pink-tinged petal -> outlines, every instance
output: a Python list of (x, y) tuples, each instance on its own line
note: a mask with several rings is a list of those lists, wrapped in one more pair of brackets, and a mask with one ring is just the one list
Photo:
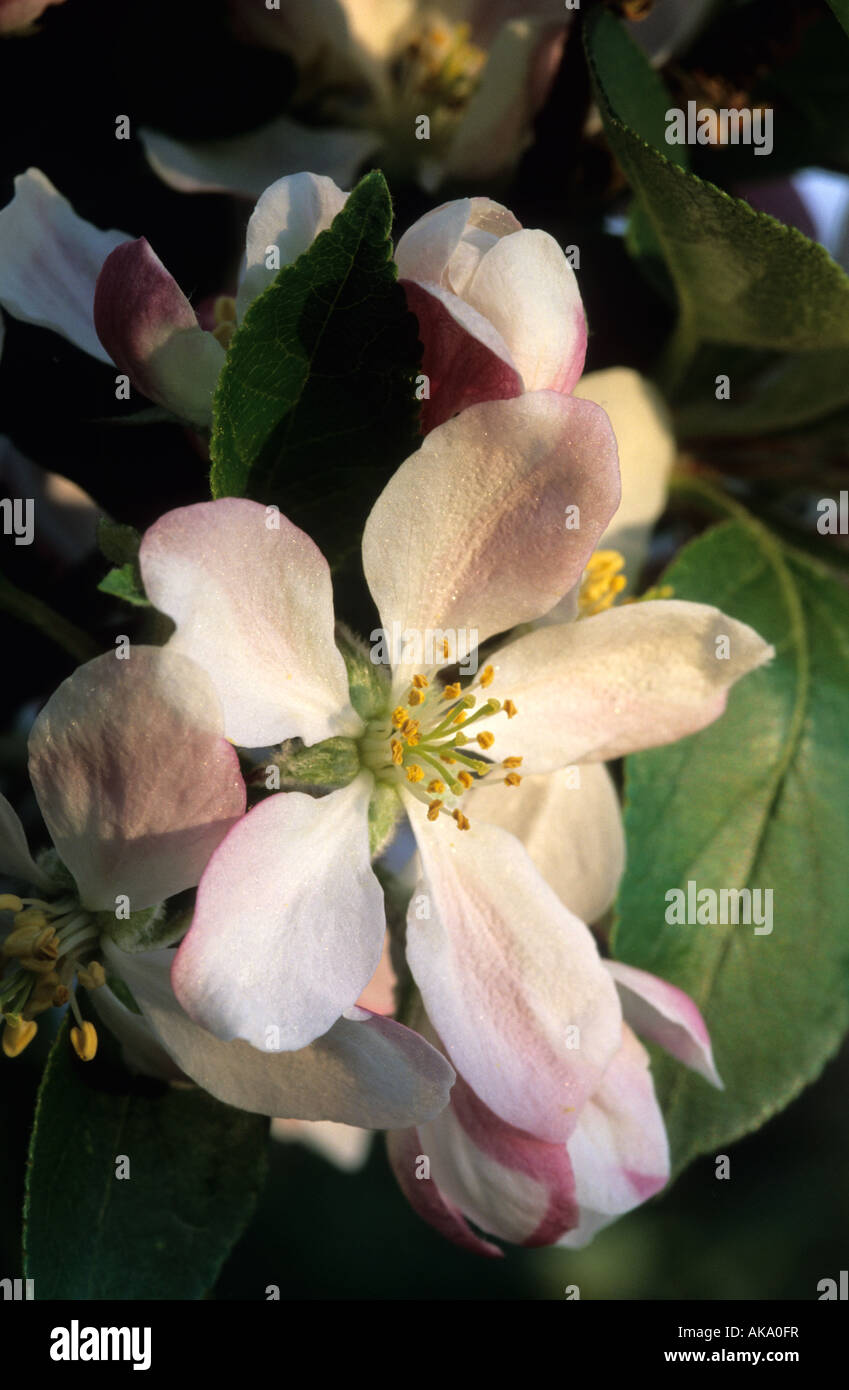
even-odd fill
[(467, 1223), (461, 1211), (443, 1196), (433, 1177), (425, 1176), (426, 1168), (422, 1161), (427, 1157), (418, 1130), (412, 1128), (402, 1131), (391, 1132), (387, 1136), (387, 1149), (390, 1163), (401, 1190), (417, 1214), (439, 1233), (454, 1244), (472, 1253), (492, 1258), (503, 1257), (503, 1252), (496, 1246), (477, 1235)]
[(0, 0), (0, 34), (13, 33), (24, 29), (40, 18), (49, 7), (56, 4), (64, 3), (64, 0)]
[(269, 250), (276, 247), (279, 251), (278, 264), (282, 267), (295, 261), (312, 243), (320, 232), (328, 228), (347, 200), (348, 194), (341, 191), (332, 179), (309, 173), (297, 173), (278, 179), (263, 192), (248, 223), (245, 260), (237, 300), (238, 318), (242, 318), (251, 301), (274, 280), (278, 270), (268, 267)]
[(448, 287), (445, 278), (447, 266), (464, 233), (468, 222), (472, 200), (466, 198), (445, 203), (429, 211), (410, 226), (397, 243), (395, 257), (399, 278), (420, 282), (430, 282)]
[(93, 317), (95, 287), (102, 265), (111, 252), (127, 238), (127, 233), (112, 230), (103, 232), (81, 219), (40, 170), (33, 168), (15, 178), (15, 196), (0, 212), (0, 305), (18, 319), (53, 330), (89, 354), (104, 362), (111, 360), (97, 337)]
[(142, 128), (139, 133), (148, 161), (156, 174), (169, 186), (183, 193), (212, 192), (234, 193), (255, 200), (283, 174), (293, 174), (306, 168), (328, 177), (342, 187), (352, 187), (360, 167), (380, 149), (381, 138), (373, 132), (331, 127), (309, 127), (284, 115), (249, 133), (219, 140), (188, 143), (177, 140), (149, 128)]
[(562, 10), (556, 17), (561, 22), (554, 27), (544, 20), (534, 23), (532, 5), (520, 6), (518, 22), (504, 24), (495, 38), (479, 83), (455, 131), (443, 160), (436, 163), (439, 174), (456, 179), (472, 178), (478, 181), (495, 178), (513, 167), (533, 137), (533, 118), (547, 96), (561, 59), (565, 34), (564, 22), (570, 15)]
[[(464, 810), (473, 822), (480, 820), (500, 826), (520, 839), (537, 868), (568, 909), (586, 923), (597, 923), (614, 901), (625, 864), (625, 840), (621, 809), (616, 789), (604, 764), (589, 764), (557, 773), (525, 777), (517, 788), (485, 782), (469, 791), (464, 799)], [(505, 737), (509, 740), (509, 725)]]
[(540, 1140), (502, 1121), (476, 1095), (459, 1075), (448, 1106), (433, 1120), (418, 1129), (422, 1152), (430, 1159), (431, 1176), (445, 1202), (460, 1210), (468, 1220), (501, 1240), (528, 1246), (551, 1245), (580, 1221), (573, 1172), (566, 1145)]
[(223, 1042), (192, 1022), (176, 1001), (169, 980), (173, 952), (163, 951), (128, 955), (107, 941), (103, 947), (107, 968), (126, 983), (158, 1039), (180, 1069), (205, 1090), (223, 1102), (253, 1113), (304, 1120), (330, 1120), (366, 1128), (402, 1128), (433, 1117), (446, 1105), (455, 1074), (445, 1058), (416, 1033), (394, 1021), (353, 1010), (313, 1044), (294, 1053), (257, 1050), (244, 1041)]
[(622, 491), (620, 506), (600, 543), (602, 548), (614, 548), (624, 555), (629, 594), (638, 592), (637, 583), (652, 529), (664, 509), (669, 476), (676, 458), (676, 443), (669, 410), (657, 388), (638, 373), (628, 368), (612, 368), (584, 375), (574, 388), (573, 395), (593, 401), (604, 409), (610, 420), (617, 442)]
[(227, 736), (242, 747), (260, 747), (298, 736), (310, 745), (332, 736), (357, 734), (362, 727), (349, 702), (347, 677), (343, 660), (335, 645), (331, 578), (328, 564), (310, 538), (278, 512), (246, 499), (227, 498), (171, 510), (147, 531), (140, 547), (140, 565), (150, 602), (173, 619), (177, 629), (169, 645), (190, 656), (209, 673), (221, 699)]
[(347, 787), (317, 799), (298, 792), (276, 794), (263, 801), (235, 826), (212, 858), (199, 886), (193, 923), (174, 960), (173, 983), (176, 996), (192, 1019), (226, 1042), (237, 1037), (257, 1047), (292, 1051), (303, 1047), (326, 1032), (345, 1010), (353, 1006), (372, 978), (380, 960), (385, 926), (382, 888), (370, 867), (367, 814), (373, 779), (364, 773)]
[(627, 1025), (623, 1025), (622, 1046), (583, 1111), (568, 1147), (575, 1174), (581, 1214), (580, 1225), (557, 1243), (579, 1249), (612, 1220), (646, 1201), (666, 1185), (670, 1171), (668, 1143), (663, 1118), (654, 1091), (648, 1056)]
[(652, 974), (617, 961), (607, 960), (606, 965), (616, 984), (626, 1021), (636, 1033), (658, 1045), (720, 1089), (723, 1085), (715, 1066), (709, 1034), (702, 1015), (693, 1000), (683, 991)]
[(396, 991), (398, 980), (392, 964), (389, 935), (384, 936), (381, 956), (374, 974), (357, 1000), (357, 1006), (382, 1016), (391, 1016), (396, 1010)]
[(521, 378), (510, 362), (506, 346), (484, 318), (450, 293), (434, 285), (420, 285), (410, 279), (403, 283), (408, 306), (417, 318), (423, 350), (421, 370), (428, 380), (429, 395), (422, 403), (421, 430), (425, 434), (471, 405), (486, 401), (513, 398), (523, 393)]
[[(432, 432), (390, 480), (368, 518), (363, 539), (363, 567), (385, 629), (417, 632), (424, 642), (428, 633), (447, 628), (458, 632), (458, 660), (477, 642), (542, 615), (578, 578), (598, 538), (615, 510), (619, 493), (615, 441), (605, 414), (597, 407), (548, 391), (470, 407)], [(567, 527), (567, 507), (580, 508), (580, 528)]]
[(476, 822), (462, 833), (446, 815), (428, 823), (422, 804), (407, 795), (407, 808), (419, 846), (422, 876), (411, 901), (407, 925), (407, 958), (428, 1014), (454, 1065), (491, 1110), (513, 1126), (550, 1141), (565, 1140), (574, 1128), (578, 1114), (619, 1045), (622, 1011), (589, 929), (571, 914), (543, 879), (518, 839), (498, 827)]
[(46, 887), (47, 879), (31, 856), (22, 824), (14, 809), (5, 797), (0, 794), (0, 874), (22, 882), (28, 886)]
[(369, 1157), (374, 1136), (372, 1131), (332, 1121), (312, 1121), (274, 1118), (271, 1127), (271, 1137), (279, 1143), (300, 1143), (317, 1153), (341, 1171), (354, 1172), (362, 1169)]
[(209, 856), (245, 809), (245, 790), (236, 753), (224, 738), (221, 711), (210, 681), (189, 659), (168, 649), (134, 646), (126, 660), (108, 653), (85, 664), (60, 685), (36, 719), (29, 738), (29, 770), (40, 808), (61, 859), (75, 878), (83, 904), (91, 909), (115, 910), (117, 894), (129, 896), (131, 912), (146, 907), (198, 883)]
[(97, 335), (113, 361), (142, 394), (195, 425), (210, 426), (212, 417), (212, 398), (225, 357), (224, 347), (200, 327), (194, 309), (144, 237), (124, 242), (108, 256), (98, 276), (94, 302), (94, 319)]
[(581, 375), (586, 349), (586, 320), (575, 273), (555, 239), (542, 230), (522, 230), (502, 238), (486, 253), (464, 291), (464, 299), (484, 316), (502, 336), (527, 391), (552, 390), (568, 393)]
[(708, 726), (724, 712), (729, 690), (738, 679), (769, 661), (775, 652), (753, 629), (707, 605), (671, 599), (628, 604), (570, 624), (543, 627), (505, 646), (490, 659), (496, 674), (490, 691), (502, 699), (510, 695), (519, 711), (496, 743), (494, 756), (522, 755), (524, 773), (549, 773), (581, 761), (608, 761), (625, 754), (670, 743)]

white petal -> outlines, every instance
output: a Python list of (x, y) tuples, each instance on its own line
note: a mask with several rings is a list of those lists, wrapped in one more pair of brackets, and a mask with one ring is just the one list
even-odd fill
[(356, 734), (362, 727), (349, 702), (347, 677), (343, 660), (335, 645), (331, 578), (327, 562), (308, 536), (282, 516), (251, 500), (227, 498), (169, 511), (146, 532), (140, 548), (140, 565), (150, 601), (174, 620), (178, 628), (168, 645), (190, 656), (209, 673), (221, 700), (227, 736), (242, 747), (260, 747), (298, 736), (310, 745), (335, 735)]
[(396, 246), (395, 257), (399, 278), (406, 278), (421, 282), (430, 282), (452, 289), (445, 279), (446, 268), (466, 228), (471, 208), (471, 199), (459, 199), (441, 205), (422, 216), (402, 235)]
[[(598, 408), (549, 391), (471, 406), (433, 431), (388, 483), (369, 516), (362, 540), (365, 575), (387, 632), (412, 630), (424, 644), (436, 630), (452, 629), (457, 635), (458, 658), (491, 635), (541, 615), (578, 578), (619, 497), (614, 440), (605, 416)], [(580, 506), (581, 528), (568, 529), (566, 507)]]
[(374, 132), (326, 127), (311, 127), (281, 115), (262, 127), (243, 135), (213, 141), (182, 142), (149, 128), (142, 128), (139, 133), (148, 161), (155, 172), (165, 183), (181, 192), (226, 192), (256, 199), (282, 175), (295, 173), (306, 168), (328, 177), (341, 186), (350, 187), (355, 181), (358, 170), (380, 147), (381, 140)]
[(31, 856), (22, 824), (15, 810), (4, 796), (0, 795), (0, 873), (13, 879), (20, 880), (28, 886), (46, 887), (47, 880)]
[[(505, 729), (498, 729), (492, 757), (523, 756), (523, 770), (529, 774), (555, 771), (577, 761), (608, 761), (624, 754), (669, 743), (708, 726), (724, 712), (729, 689), (738, 679), (771, 659), (774, 650), (749, 627), (707, 605), (669, 599), (624, 605), (574, 623), (540, 628), (505, 646), (490, 659), (496, 674), (490, 690), (500, 698), (512, 697), (518, 712)], [(718, 639), (728, 638), (728, 658), (724, 658), (725, 645)]]
[(280, 178), (263, 192), (249, 221), (246, 239), (246, 252), (237, 299), (237, 312), (240, 320), (253, 299), (274, 280), (277, 270), (266, 265), (269, 252), (276, 247), (279, 251), (278, 264), (282, 267), (295, 261), (312, 243), (320, 232), (329, 228), (335, 216), (344, 206), (348, 196), (339, 189), (332, 179), (308, 173), (298, 173)]
[(275, 1118), (272, 1122), (271, 1131), (272, 1138), (281, 1143), (299, 1142), (318, 1153), (341, 1171), (360, 1171), (367, 1161), (373, 1141), (372, 1131), (331, 1121), (308, 1121)]
[(326, 1032), (345, 1010), (354, 1005), (374, 975), (381, 956), (385, 922), (382, 890), (370, 866), (367, 812), (373, 781), (363, 773), (350, 786), (317, 799), (298, 792), (275, 794), (259, 804), (234, 827), (211, 860), (199, 886), (193, 923), (178, 952), (173, 979), (179, 1001), (194, 1020), (224, 1040), (243, 1038), (257, 1048), (298, 1050)]
[(557, 1243), (572, 1248), (582, 1248), (604, 1226), (658, 1192), (669, 1179), (669, 1150), (663, 1117), (655, 1096), (648, 1056), (627, 1025), (623, 1024), (622, 1047), (584, 1109), (568, 1147), (576, 1179), (577, 1196), (581, 1207), (581, 1224)]
[(672, 1055), (706, 1078), (713, 1085), (722, 1089), (722, 1083), (715, 1066), (707, 1027), (696, 1004), (685, 992), (652, 974), (617, 961), (607, 960), (606, 965), (616, 983), (625, 1018), (635, 1032), (664, 1048)]
[(357, 1009), (352, 1016), (340, 1019), (325, 1036), (298, 1052), (265, 1053), (242, 1041), (222, 1042), (192, 1022), (177, 1003), (170, 986), (169, 970), (174, 954), (168, 951), (128, 955), (107, 941), (103, 947), (108, 966), (126, 983), (163, 1046), (181, 1069), (201, 1087), (225, 1103), (255, 1113), (309, 1120), (330, 1120), (370, 1128), (401, 1128), (432, 1117), (446, 1105), (455, 1074), (443, 1057), (415, 1033), (392, 1020), (370, 1016)]
[(625, 841), (621, 808), (615, 787), (605, 765), (589, 763), (566, 772), (525, 777), (517, 788), (485, 782), (469, 791), (464, 799), (464, 810), (473, 822), (487, 821), (513, 833), (523, 844), (537, 868), (568, 909), (584, 922), (596, 923), (613, 903), (625, 863)]
[(629, 583), (628, 593), (637, 592), (636, 586), (651, 531), (665, 506), (668, 481), (676, 456), (676, 442), (669, 411), (661, 394), (653, 384), (632, 369), (619, 367), (584, 375), (573, 389), (573, 395), (593, 401), (602, 407), (610, 419), (617, 442), (622, 492), (620, 505), (600, 544), (601, 548), (613, 548), (623, 555)]
[(116, 247), (130, 238), (127, 233), (111, 230), (104, 233), (79, 217), (40, 170), (32, 168), (15, 179), (15, 197), (0, 213), (0, 303), (13, 317), (53, 330), (104, 363), (111, 360), (98, 339), (92, 319), (96, 281), (105, 259)]
[(486, 317), (502, 336), (528, 391), (551, 390), (569, 392), (580, 376), (586, 349), (586, 320), (575, 273), (557, 242), (542, 230), (522, 230), (501, 239), (485, 254), (463, 294), (468, 303)]
[[(435, 824), (427, 821), (420, 803), (407, 796), (408, 810), (419, 845), (423, 877), (411, 900), (407, 926), (407, 958), (426, 1009), (455, 1066), (489, 1108), (507, 1122), (538, 1137), (555, 1141), (569, 1137), (581, 1108), (619, 1045), (621, 1017), (618, 1001), (589, 929), (567, 910), (536, 869), (517, 838), (495, 826), (475, 823), (463, 833), (444, 815)], [(428, 903), (429, 917), (422, 914), (421, 903)]]
[(83, 904), (93, 909), (115, 911), (117, 895), (126, 895), (134, 912), (196, 885), (212, 852), (245, 809), (245, 788), (235, 750), (224, 737), (221, 712), (211, 682), (202, 670), (171, 648), (131, 646), (127, 660), (109, 652), (81, 666), (57, 688), (34, 722), (29, 739), (29, 771), (39, 805), (61, 860), (75, 878)]

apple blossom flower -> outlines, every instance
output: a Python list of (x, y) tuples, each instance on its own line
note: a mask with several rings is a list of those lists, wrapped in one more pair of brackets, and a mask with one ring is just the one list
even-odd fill
[(222, 140), (185, 143), (148, 128), (140, 132), (151, 166), (166, 182), (181, 191), (234, 190), (255, 198), (269, 182), (304, 165), (306, 155), (311, 168), (346, 184), (367, 161), (379, 164), (392, 176), (413, 177), (430, 191), (447, 178), (504, 176), (515, 165), (532, 136), (532, 124), (554, 81), (570, 17), (560, 0), (449, 0), (442, 4), (421, 0), (319, 0), (306, 8), (286, 0), (273, 12), (248, 0), (231, 0), (241, 33), (250, 41), (288, 53), (300, 73), (291, 112), (250, 133)]
[[(664, 1047), (714, 1085), (720, 1086), (704, 1021), (692, 1000), (683, 992), (648, 973), (613, 961), (604, 962), (617, 987), (624, 1015), (620, 1046), (579, 1112), (567, 1143), (551, 1143), (506, 1123), (479, 1098), (461, 1075), (457, 1078), (448, 1107), (427, 1124), (386, 1136), (390, 1160), (401, 1189), (421, 1216), (453, 1242), (484, 1256), (501, 1256), (500, 1248), (474, 1232), (468, 1222), (504, 1241), (529, 1246), (558, 1244), (578, 1248), (588, 1243), (599, 1230), (661, 1190), (669, 1179), (669, 1152), (664, 1120), (653, 1089), (648, 1055), (636, 1037), (636, 1031)], [(416, 1017), (416, 1028), (438, 1046), (440, 1041), (426, 1018)]]
[[(473, 810), (477, 797), (523, 798), (522, 774), (546, 781), (527, 790), (554, 828), (565, 795), (563, 769), (670, 742), (707, 725), (722, 713), (731, 684), (769, 658), (772, 650), (751, 629), (708, 606), (670, 600), (610, 608), (575, 622), (541, 628), (495, 646), (478, 677), (464, 685), (444, 670), (449, 652), (423, 665), (411, 640), (422, 633), (456, 633), (451, 660), (463, 664), (474, 648), (546, 613), (578, 580), (619, 499), (615, 442), (602, 410), (553, 390), (469, 407), (433, 431), (388, 483), (368, 518), (362, 564), (385, 631), (409, 634), (389, 676), (349, 686), (345, 661), (334, 643), (330, 570), (310, 539), (278, 513), (239, 498), (176, 509), (156, 522), (142, 540), (140, 562), (147, 594), (177, 625), (170, 644), (205, 668), (219, 693), (228, 737), (250, 749), (299, 738), (306, 745), (344, 743), (355, 764), (329, 795), (277, 792), (261, 802), (225, 836), (200, 881), (194, 920), (173, 964), (174, 991), (191, 1019), (223, 1039), (240, 1038), (258, 1047), (268, 1026), (278, 1027), (282, 1049), (299, 1049), (323, 1034), (356, 999), (378, 964), (384, 933), (383, 894), (370, 866), (369, 816), (389, 802), (394, 818), (405, 814), (416, 838), (422, 871), (407, 922), (406, 957), (424, 1004), (454, 1066), (485, 1104), (507, 1123), (551, 1142), (564, 1142), (621, 1044), (621, 1014), (615, 989), (588, 929), (540, 873), (518, 835)], [(564, 1036), (567, 1022), (581, 1029), (577, 1057)], [(716, 660), (715, 638), (730, 637), (730, 660)], [(563, 524), (572, 506), (581, 512), (578, 530)], [(238, 990), (232, 980), (233, 953), (241, 955)]]
[[(435, 1114), (446, 1102), (454, 1071), (434, 1049), (401, 1024), (361, 1008), (350, 1009), (325, 1036), (298, 1054), (256, 1050), (246, 1044), (224, 1044), (190, 1022), (174, 998), (169, 979), (172, 951), (126, 952), (110, 938), (118, 907), (129, 909), (141, 932), (162, 917), (164, 900), (196, 884), (211, 853), (245, 810), (245, 791), (236, 752), (224, 736), (219, 703), (208, 677), (185, 656), (167, 649), (136, 646), (125, 661), (109, 653), (82, 666), (57, 689), (35, 721), (29, 740), (30, 773), (37, 800), (55, 848), (33, 860), (20, 822), (6, 799), (0, 797), (0, 872), (28, 888), (0, 896), (0, 915), (13, 918), (2, 942), (3, 1052), (10, 1057), (19, 1054), (35, 1035), (38, 1015), (52, 1005), (70, 1004), (77, 1020), (71, 1038), (80, 1057), (90, 1061), (98, 1045), (95, 1026), (82, 1018), (74, 993), (74, 979), (92, 991), (99, 1016), (119, 1036), (137, 1067), (165, 1077), (186, 1075), (217, 1097), (242, 1109), (384, 1127)], [(108, 986), (110, 974), (120, 995), (129, 989), (137, 1015)]]
[[(291, 263), (329, 226), (348, 198), (330, 179), (306, 173), (285, 177), (268, 187), (258, 201), (247, 227), (245, 256), (235, 299), (223, 295), (215, 302), (216, 327), (204, 330), (194, 309), (144, 238), (134, 241), (119, 231), (101, 232), (79, 217), (39, 170), (31, 170), (15, 179), (16, 196), (0, 213), (0, 304), (16, 317), (54, 329), (100, 360), (113, 362), (143, 394), (193, 425), (211, 425), (212, 399), (229, 342), (251, 303), (273, 280), (277, 271), (269, 267), (268, 247), (276, 247), (280, 266)], [(581, 374), (586, 345), (586, 324), (574, 271), (555, 240), (542, 230), (524, 230), (508, 210), (488, 199), (475, 197), (446, 204), (417, 221), (399, 241), (396, 258), (409, 305), (418, 318), (430, 391), (421, 422), (424, 433), (468, 404), (547, 388), (569, 393)]]

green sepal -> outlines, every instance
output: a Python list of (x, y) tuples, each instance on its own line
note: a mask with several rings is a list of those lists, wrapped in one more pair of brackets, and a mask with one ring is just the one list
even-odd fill
[(376, 782), (369, 804), (368, 812), (369, 842), (370, 854), (373, 859), (379, 855), (386, 849), (392, 838), (402, 813), (401, 801), (395, 788), (384, 783)]
[(306, 748), (299, 739), (288, 740), (267, 760), (266, 769), (275, 767), (279, 775), (270, 785), (267, 770), (265, 785), (267, 791), (299, 791), (316, 795), (339, 789), (350, 784), (360, 772), (361, 766), (357, 745), (354, 739), (345, 737), (334, 737)]
[(335, 636), (336, 644), (345, 662), (348, 677), (350, 700), (356, 712), (366, 722), (378, 716), (387, 708), (390, 694), (390, 677), (388, 668), (372, 660), (371, 650), (366, 643), (343, 624), (337, 624)]

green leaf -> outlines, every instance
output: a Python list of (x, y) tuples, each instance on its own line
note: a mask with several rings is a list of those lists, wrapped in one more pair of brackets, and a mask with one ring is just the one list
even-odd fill
[(97, 541), (103, 557), (116, 566), (122, 566), (136, 561), (139, 552), (141, 537), (137, 529), (130, 525), (115, 522), (106, 517), (100, 517), (97, 526)]
[(827, 0), (836, 17), (846, 33), (849, 35), (849, 0)]
[[(626, 759), (628, 864), (618, 900), (614, 955), (671, 981), (693, 996), (707, 1020), (725, 1090), (719, 1093), (671, 1058), (658, 1058), (655, 1073), (677, 1170), (699, 1153), (715, 1151), (763, 1123), (813, 1080), (837, 1047), (849, 1021), (849, 748), (845, 735), (849, 680), (849, 593), (821, 567), (782, 547), (751, 518), (723, 523), (686, 547), (663, 577), (678, 598), (707, 602), (751, 625), (777, 648), (772, 664), (744, 678), (732, 692), (725, 715), (711, 727), (678, 743)], [(759, 888), (773, 892), (773, 932), (756, 936), (753, 925), (667, 925), (667, 892), (691, 881), (700, 889)]]
[(356, 187), (330, 227), (253, 302), (232, 341), (215, 395), (211, 444), (213, 497), (246, 496), (279, 508), (305, 530), (336, 560), (355, 547), (371, 504), (392, 472), (420, 443), (414, 378), (420, 358), (416, 319), (408, 310), (392, 257), (390, 196), (382, 173), (373, 170)]
[[(797, 361), (796, 369), (806, 372), (800, 392), (807, 417), (835, 408), (835, 383), (828, 381), (827, 398), (819, 399), (822, 352), (849, 347), (849, 278), (820, 245), (676, 164), (678, 146), (669, 146), (658, 134), (662, 112), (647, 116), (652, 92), (657, 100), (657, 79), (621, 24), (601, 7), (590, 14), (585, 27), (587, 53), (594, 88), (606, 133), (639, 201), (640, 215), (650, 226), (673, 282), (679, 306), (679, 322), (666, 356), (666, 384), (675, 391), (701, 343), (710, 343), (813, 355), (810, 365)], [(700, 398), (720, 422), (727, 403), (713, 400), (714, 380), (700, 382)], [(849, 400), (849, 379), (843, 382), (842, 400)], [(644, 227), (635, 243), (645, 248)]]
[(143, 593), (138, 569), (135, 563), (127, 563), (118, 568), (111, 569), (98, 584), (98, 590), (119, 598), (135, 606), (142, 607), (149, 607), (150, 603)]
[[(35, 1299), (200, 1299), (213, 1284), (223, 1262), (253, 1212), (264, 1177), (268, 1121), (221, 1104), (199, 1090), (178, 1090), (129, 1075), (115, 1063), (105, 1037), (94, 1062), (80, 1063), (71, 1049), (67, 1019), (55, 1042), (40, 1086), (29, 1158), (24, 1215), (24, 1272), (35, 1281)], [(117, 1158), (129, 1158), (129, 1177), (117, 1178)]]

